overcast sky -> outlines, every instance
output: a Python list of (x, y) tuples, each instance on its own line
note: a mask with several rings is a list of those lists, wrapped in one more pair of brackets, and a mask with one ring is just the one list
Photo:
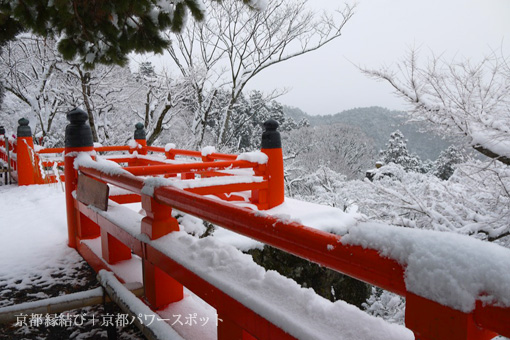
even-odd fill
[[(506, 56), (510, 55), (510, 0), (359, 0), (355, 15), (345, 27), (342, 36), (322, 49), (270, 68), (253, 79), (250, 88), (268, 91), (275, 88), (289, 88), (290, 92), (277, 99), (282, 103), (300, 108), (311, 115), (330, 114), (357, 107), (381, 106), (393, 109), (406, 109), (405, 103), (392, 94), (389, 84), (370, 79), (360, 73), (352, 63), (358, 64), (369, 68), (377, 68), (382, 65), (389, 65), (401, 59), (411, 47), (418, 47), (425, 58), (432, 51), (436, 54), (444, 53), (445, 57), (458, 59), (467, 58), (479, 59), (493, 50), (503, 50)], [(330, 10), (342, 5), (344, 1), (330, 0), (310, 0), (311, 4), (318, 9), (322, 8)]]

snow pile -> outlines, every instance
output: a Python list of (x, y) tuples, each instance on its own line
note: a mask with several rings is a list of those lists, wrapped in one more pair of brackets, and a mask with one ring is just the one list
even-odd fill
[(508, 157), (510, 158), (510, 141), (508, 140), (508, 136), (501, 133), (500, 130), (492, 130), (482, 127), (476, 127), (476, 124), (472, 124), (470, 132), (472, 140), (471, 145), (478, 146), (478, 145), (495, 153), (501, 156)]
[(234, 247), (226, 245), (213, 237), (198, 239), (183, 232), (174, 232), (150, 243), (157, 249), (202, 277), (246, 306), (299, 339), (347, 339), (413, 339), (413, 333), (401, 326), (386, 323), (382, 320), (368, 315), (357, 308), (342, 301), (333, 303), (319, 296), (311, 289), (301, 287), (294, 281), (284, 277), (274, 271), (268, 271), (253, 262), (251, 256), (242, 253)]
[(141, 193), (152, 196), (154, 195), (154, 190), (159, 187), (166, 186), (170, 186), (182, 189), (189, 189), (216, 186), (236, 184), (261, 183), (265, 180), (259, 176), (224, 176), (220, 177), (198, 178), (190, 180), (170, 179), (159, 177), (152, 177), (144, 179), (144, 186)]
[(251, 152), (248, 152), (242, 153), (238, 156), (236, 160), (243, 160), (248, 161), (254, 163), (262, 164), (266, 164), (268, 161), (268, 156), (264, 153), (260, 151), (255, 151)]
[(138, 148), (142, 148), (141, 147), (134, 139), (130, 139), (127, 144), (130, 148), (134, 149)]
[(173, 186), (174, 181), (161, 177), (149, 177), (144, 180), (144, 186), (141, 191), (142, 194), (147, 195), (153, 197), (154, 195), (154, 190), (159, 187), (166, 186)]
[(286, 197), (284, 203), (271, 209), (262, 212), (284, 220), (294, 221), (309, 227), (323, 231), (341, 235), (346, 233), (349, 227), (355, 225), (363, 218), (361, 214), (355, 213), (346, 213), (337, 208), (298, 200)]
[(248, 5), (257, 10), (262, 11), (266, 9), (267, 8), (268, 0), (249, 0)]
[(201, 151), (201, 155), (204, 157), (208, 156), (216, 152), (216, 150), (214, 146), (205, 146), (207, 147), (203, 147)]
[(495, 244), (485, 242), (469, 237), (452, 233), (396, 227), (374, 223), (363, 223), (350, 228), (347, 234), (342, 237), (341, 242), (345, 244), (355, 245), (378, 250), (382, 255), (395, 260), (405, 268), (405, 281), (407, 289), (411, 292), (450, 307), (467, 313), (473, 311), (477, 299), (490, 303), (497, 301), (499, 306), (510, 307), (510, 250)]
[(84, 152), (79, 152), (74, 162), (74, 168), (79, 170), (79, 167), (92, 168), (105, 173), (109, 175), (116, 175), (131, 174), (123, 169), (118, 163), (102, 158), (98, 156), (95, 156), (96, 160), (93, 160), (90, 153)]
[[(315, 229), (340, 235), (344, 234), (348, 231), (350, 227), (355, 225), (362, 220), (362, 215), (355, 213), (346, 213), (337, 208), (298, 200), (286, 197), (284, 203), (271, 209), (263, 211), (259, 211), (260, 214), (266, 214), (277, 218), (283, 221), (296, 222)], [(264, 247), (262, 243), (229, 230), (223, 228), (219, 228), (214, 232), (214, 236), (222, 241), (235, 247), (243, 251), (247, 251), (251, 249), (260, 249)], [(245, 203), (230, 202), (234, 204), (245, 206)], [(257, 207), (251, 206), (252, 210)]]
[(165, 152), (171, 151), (169, 150), (174, 149), (176, 148), (176, 145), (173, 143), (169, 143), (165, 144), (165, 148), (164, 146)]

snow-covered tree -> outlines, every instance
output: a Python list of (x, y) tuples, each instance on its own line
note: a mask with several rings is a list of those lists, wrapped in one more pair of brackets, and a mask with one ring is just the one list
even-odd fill
[[(11, 40), (21, 31), (29, 31), (45, 38), (60, 37), (58, 48), (66, 60), (74, 60), (77, 55), (83, 65), (92, 66), (97, 63), (124, 65), (127, 61), (127, 55), (132, 52), (152, 52), (161, 53), (170, 43), (161, 33), (166, 30), (181, 31), (186, 22), (189, 12), (195, 20), (203, 20), (205, 8), (202, 0), (173, 1), (169, 0), (144, 0), (130, 1), (122, 0), (96, 1), (76, 0), (71, 2), (65, 1), (48, 1), (26, 0), (21, 2), (0, 1), (0, 43)], [(264, 1), (243, 0), (251, 8), (262, 9)]]
[[(127, 129), (132, 132), (134, 124), (129, 117), (127, 105), (140, 85), (136, 84), (129, 69), (113, 65), (99, 65), (93, 70), (87, 70), (78, 62), (66, 61), (61, 58), (56, 48), (56, 42), (51, 39), (44, 39), (28, 34), (23, 34), (7, 44), (0, 58), (0, 67), (2, 71), (2, 79), (10, 96), (5, 110), (18, 117), (25, 116), (35, 123), (34, 134), (44, 139), (46, 146), (59, 145), (63, 143), (64, 126), (67, 122), (64, 115), (74, 107), (80, 107), (87, 111), (94, 141), (104, 143), (120, 142), (119, 138)], [(118, 114), (124, 114), (124, 118), (119, 118)]]
[(119, 138), (127, 129), (132, 130), (134, 125), (129, 118), (127, 104), (134, 99), (133, 95), (138, 92), (139, 87), (135, 82), (129, 68), (115, 65), (98, 65), (92, 70), (86, 70), (80, 63), (63, 61), (56, 66), (66, 77), (66, 82), (58, 86), (67, 86), (73, 90), (65, 100), (73, 106), (82, 107), (88, 114), (94, 142), (110, 144), (120, 142)]
[(4, 47), (0, 56), (0, 67), (2, 81), (8, 94), (14, 98), (8, 100), (19, 109), (15, 114), (25, 116), (36, 123), (33, 133), (43, 138), (48, 138), (53, 131), (62, 130), (60, 126), (54, 127), (65, 122), (65, 113), (68, 108), (65, 103), (67, 88), (59, 85), (63, 82), (62, 75), (56, 67), (60, 60), (55, 47), (55, 43), (52, 39), (45, 40), (26, 34), (21, 34), (16, 40), (8, 42)]
[(189, 105), (191, 89), (188, 83), (182, 78), (175, 79), (167, 74), (160, 74), (156, 73), (153, 65), (150, 62), (140, 63), (140, 67), (135, 77), (138, 84), (136, 92), (129, 102), (130, 108), (134, 113), (137, 120), (143, 122), (147, 135), (147, 141), (148, 145), (152, 145), (164, 132), (170, 130), (170, 123), (175, 116), (182, 112), (187, 113), (186, 105)]
[[(247, 96), (241, 95), (232, 111), (230, 139), (222, 146), (231, 150), (242, 151), (246, 151), (260, 148), (261, 136), (263, 132), (263, 128), (262, 124), (269, 119), (275, 119), (279, 124), (279, 131), (284, 133), (300, 126), (290, 117), (284, 115), (282, 105), (275, 101), (267, 101), (267, 98), (259, 91), (253, 90)], [(219, 90), (218, 92), (207, 121), (207, 129), (212, 138), (216, 141), (218, 137), (219, 127), (222, 123), (223, 112), (225, 105), (230, 101), (230, 95), (227, 91)]]
[(398, 295), (376, 287), (372, 287), (372, 293), (370, 297), (363, 306), (362, 306), (367, 313), (384, 319), (389, 322), (404, 325), (405, 323), (405, 298)]
[[(235, 137), (232, 133), (236, 130), (231, 125), (237, 103), (248, 83), (261, 72), (274, 65), (318, 49), (340, 36), (343, 27), (353, 15), (353, 8), (349, 5), (333, 14), (325, 14), (321, 16), (307, 9), (306, 4), (307, 0), (276, 0), (268, 2), (267, 8), (262, 11), (251, 11), (235, 0), (224, 0), (219, 2), (208, 2), (206, 11), (208, 15), (203, 22), (194, 22), (180, 34), (171, 36), (172, 42), (168, 50), (184, 76), (193, 76), (198, 105), (193, 125), (199, 139), (196, 145), (201, 145), (203, 132), (207, 123), (210, 108), (218, 89), (225, 89), (229, 93), (228, 101), (223, 109), (221, 120), (217, 128), (217, 145), (231, 144)], [(274, 99), (276, 94), (269, 94), (267, 101)]]
[(479, 62), (467, 61), (448, 61), (438, 57), (431, 58), (427, 64), (423, 65), (419, 63), (416, 51), (411, 51), (408, 57), (393, 69), (388, 67), (377, 70), (363, 69), (366, 74), (379, 80), (387, 81), (395, 90), (397, 94), (410, 104), (411, 108), (410, 114), (415, 120), (432, 122), (432, 126), (447, 136), (455, 135), (459, 136), (470, 146), (484, 155), (510, 165), (510, 63), (507, 57), (494, 54), (488, 56)]
[(421, 165), (421, 161), (417, 155), (410, 153), (407, 147), (407, 141), (404, 136), (400, 130), (397, 130), (391, 134), (385, 150), (381, 150), (380, 155), (382, 162), (386, 164), (393, 163), (401, 165), (405, 170), (419, 171)]
[(452, 145), (446, 149), (447, 150), (442, 151), (438, 158), (434, 163), (432, 167), (432, 173), (441, 179), (446, 180), (450, 178), (453, 174), (456, 165), (465, 162), (467, 158), (456, 146)]
[[(306, 127), (282, 133), (282, 140), (285, 164), (285, 175), (287, 194), (291, 196), (298, 195), (312, 196), (316, 194), (320, 196), (324, 189), (336, 196), (338, 187), (332, 184), (331, 178), (345, 178), (349, 179), (360, 178), (364, 175), (366, 169), (374, 165), (375, 159), (375, 153), (373, 141), (364, 134), (360, 129), (340, 124), (335, 124), (327, 126)], [(330, 198), (317, 198), (322, 202), (331, 201), (327, 205), (343, 206), (343, 198), (338, 200), (338, 204)]]

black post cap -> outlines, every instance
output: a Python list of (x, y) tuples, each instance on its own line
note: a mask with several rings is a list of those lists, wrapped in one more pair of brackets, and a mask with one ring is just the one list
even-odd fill
[(88, 119), (88, 114), (84, 111), (78, 108), (76, 108), (67, 113), (67, 120), (71, 123), (66, 126), (65, 137), (65, 147), (69, 148), (82, 147), (88, 147), (93, 146), (93, 142), (92, 133), (89, 125), (85, 124)]
[(31, 137), (32, 135), (31, 129), (29, 125), (29, 120), (25, 118), (22, 118), (18, 120), (18, 123), (19, 125), (17, 129), (17, 137)]
[(144, 124), (139, 122), (135, 126), (134, 139), (137, 140), (145, 140), (146, 138), (146, 132), (144, 129)]
[(262, 135), (262, 140), (261, 149), (274, 149), (282, 147), (280, 134), (277, 130), (279, 125), (277, 121), (272, 119), (270, 119), (263, 123), (265, 130)]
[(4, 126), (0, 126), (0, 135), (5, 135), (5, 131), (6, 133)]

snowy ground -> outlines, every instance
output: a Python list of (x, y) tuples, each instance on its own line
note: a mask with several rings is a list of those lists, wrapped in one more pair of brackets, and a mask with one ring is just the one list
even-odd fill
[[(64, 194), (61, 187), (53, 185), (22, 187), (12, 186), (0, 186), (0, 307), (3, 307), (65, 294), (88, 290), (98, 286), (93, 272), (76, 251), (67, 246), (67, 237)], [(30, 325), (31, 317), (26, 318), (27, 325), (0, 325), (0, 339), (107, 339), (107, 329), (101, 326), (102, 317), (106, 314), (102, 305), (69, 311), (71, 315), (85, 315), (83, 325), (73, 322), (71, 327), (65, 326), (51, 326), (45, 327), (44, 323), (40, 325)], [(143, 339), (135, 326), (119, 328), (119, 339)], [(108, 305), (109, 313), (121, 313), (116, 307)]]

